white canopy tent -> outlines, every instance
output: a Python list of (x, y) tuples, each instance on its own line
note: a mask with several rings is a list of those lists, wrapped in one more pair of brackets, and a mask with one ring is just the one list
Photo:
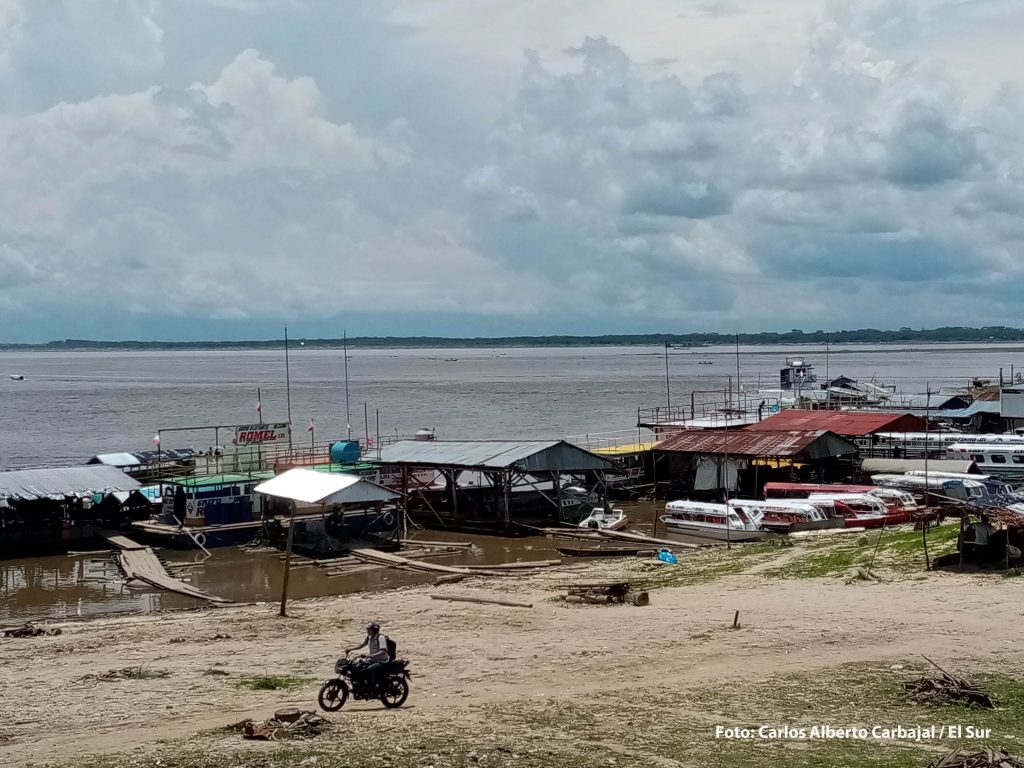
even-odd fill
[[(321, 472), (304, 468), (294, 468), (256, 486), (253, 492), (267, 496), (290, 501), (293, 510), (299, 505), (320, 505), (324, 510), (327, 506), (351, 504), (379, 504), (399, 498), (399, 494), (371, 481), (350, 474)], [(295, 525), (289, 525), (286, 545), (280, 616), (286, 616), (287, 598), (294, 530)]]
[(294, 468), (256, 486), (253, 491), (263, 495), (287, 500), (303, 505), (318, 504), (326, 506), (346, 504), (367, 504), (385, 502), (399, 498), (399, 494), (371, 481), (350, 474), (322, 472), (304, 468)]

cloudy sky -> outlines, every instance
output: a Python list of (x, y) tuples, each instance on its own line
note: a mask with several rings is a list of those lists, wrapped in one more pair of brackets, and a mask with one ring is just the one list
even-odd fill
[(295, 336), (520, 334), (1024, 324), (1024, 56), (1019, 46), (1024, 4), (1016, 0), (403, 0), (0, 0), (0, 341), (43, 341), (55, 338), (275, 338), (286, 321)]

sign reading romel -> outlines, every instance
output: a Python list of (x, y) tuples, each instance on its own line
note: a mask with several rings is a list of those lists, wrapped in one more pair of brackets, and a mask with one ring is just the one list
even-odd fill
[(233, 442), (236, 445), (256, 444), (283, 441), (288, 439), (288, 423), (274, 423), (270, 424), (245, 425), (235, 427), (235, 434)]

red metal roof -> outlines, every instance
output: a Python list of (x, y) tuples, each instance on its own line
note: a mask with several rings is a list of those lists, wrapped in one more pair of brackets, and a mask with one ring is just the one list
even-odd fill
[[(675, 433), (656, 445), (654, 451), (702, 454), (727, 454), (735, 456), (760, 457), (787, 457), (802, 454), (811, 446), (826, 437), (836, 438), (823, 431), (796, 430), (771, 432), (753, 432), (745, 430), (688, 430)], [(845, 446), (847, 441), (841, 441)]]
[(923, 432), (926, 428), (924, 419), (910, 414), (844, 411), (789, 409), (782, 411), (759, 422), (748, 426), (744, 429), (752, 431), (807, 430), (826, 430), (842, 436), (862, 436), (880, 432)]

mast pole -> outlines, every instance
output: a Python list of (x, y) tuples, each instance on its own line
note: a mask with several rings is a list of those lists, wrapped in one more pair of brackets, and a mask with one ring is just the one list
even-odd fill
[(347, 439), (351, 440), (352, 431), (351, 420), (349, 389), (348, 360), (347, 341), (347, 331), (343, 331), (344, 363), (345, 389), (346, 414), (347, 434)]
[[(670, 389), (669, 366), (669, 342), (665, 340), (665, 369), (666, 391), (666, 395), (667, 411), (670, 411), (671, 407)], [(671, 419), (671, 414), (667, 413), (668, 418)]]
[[(289, 453), (292, 449), (292, 420), (290, 390), (290, 372), (289, 355), (288, 334), (287, 325), (284, 328), (284, 345), (286, 369), (286, 393), (287, 411), (288, 429)], [(282, 602), (282, 611), (284, 610)]]

